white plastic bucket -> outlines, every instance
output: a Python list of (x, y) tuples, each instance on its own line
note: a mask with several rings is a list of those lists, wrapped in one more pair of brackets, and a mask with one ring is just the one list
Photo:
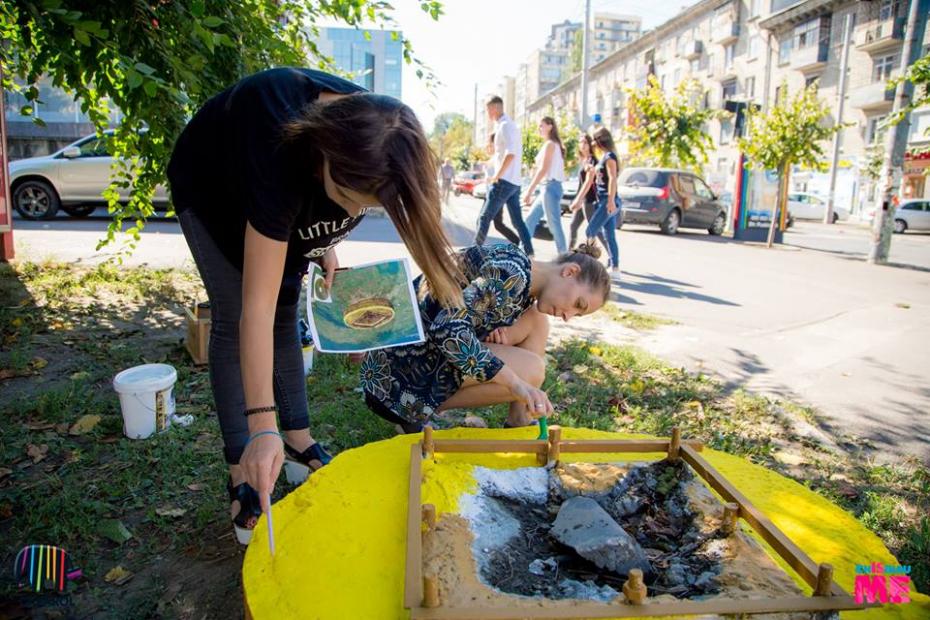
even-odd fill
[(175, 403), (173, 389), (177, 379), (177, 372), (172, 366), (165, 364), (146, 364), (127, 369), (114, 376), (113, 387), (119, 396), (124, 424), (124, 434), (131, 439), (144, 439), (156, 432), (162, 432), (170, 426), (175, 410)]

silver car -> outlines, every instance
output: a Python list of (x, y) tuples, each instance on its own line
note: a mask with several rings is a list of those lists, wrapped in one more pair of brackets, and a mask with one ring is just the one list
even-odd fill
[[(53, 218), (60, 209), (73, 216), (84, 217), (93, 212), (96, 207), (107, 205), (102, 193), (109, 185), (113, 159), (107, 151), (106, 136), (102, 139), (93, 135), (81, 139), (48, 156), (30, 158), (14, 161), (9, 164), (12, 203), (19, 215), (30, 220)], [(164, 184), (158, 184), (153, 200), (156, 208), (168, 205), (168, 196)], [(128, 200), (128, 189), (119, 187), (121, 199)]]
[(930, 230), (930, 200), (926, 199), (908, 199), (902, 201), (895, 210), (894, 215), (894, 232), (899, 234), (911, 230)]

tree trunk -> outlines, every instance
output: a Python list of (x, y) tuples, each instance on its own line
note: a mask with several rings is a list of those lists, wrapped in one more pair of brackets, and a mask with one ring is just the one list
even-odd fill
[(779, 172), (779, 178), (777, 198), (770, 217), (770, 223), (767, 240), (767, 247), (772, 248), (774, 241), (775, 230), (779, 221), (783, 219), (786, 211), (786, 206), (787, 188), (790, 165), (785, 164)]

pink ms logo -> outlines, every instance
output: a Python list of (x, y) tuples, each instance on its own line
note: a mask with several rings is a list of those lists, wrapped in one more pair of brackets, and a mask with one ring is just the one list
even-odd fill
[(855, 579), (855, 599), (858, 605), (864, 602), (875, 603), (886, 603), (901, 604), (910, 602), (909, 594), (911, 566), (890, 565), (874, 562), (869, 565), (857, 565)]

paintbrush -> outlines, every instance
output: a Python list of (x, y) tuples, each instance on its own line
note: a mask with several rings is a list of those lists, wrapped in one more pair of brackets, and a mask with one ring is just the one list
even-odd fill
[(273, 528), (272, 511), (271, 498), (269, 493), (268, 500), (268, 509), (266, 513), (267, 524), (268, 528), (268, 533), (269, 547), (271, 556), (275, 556), (275, 546)]

